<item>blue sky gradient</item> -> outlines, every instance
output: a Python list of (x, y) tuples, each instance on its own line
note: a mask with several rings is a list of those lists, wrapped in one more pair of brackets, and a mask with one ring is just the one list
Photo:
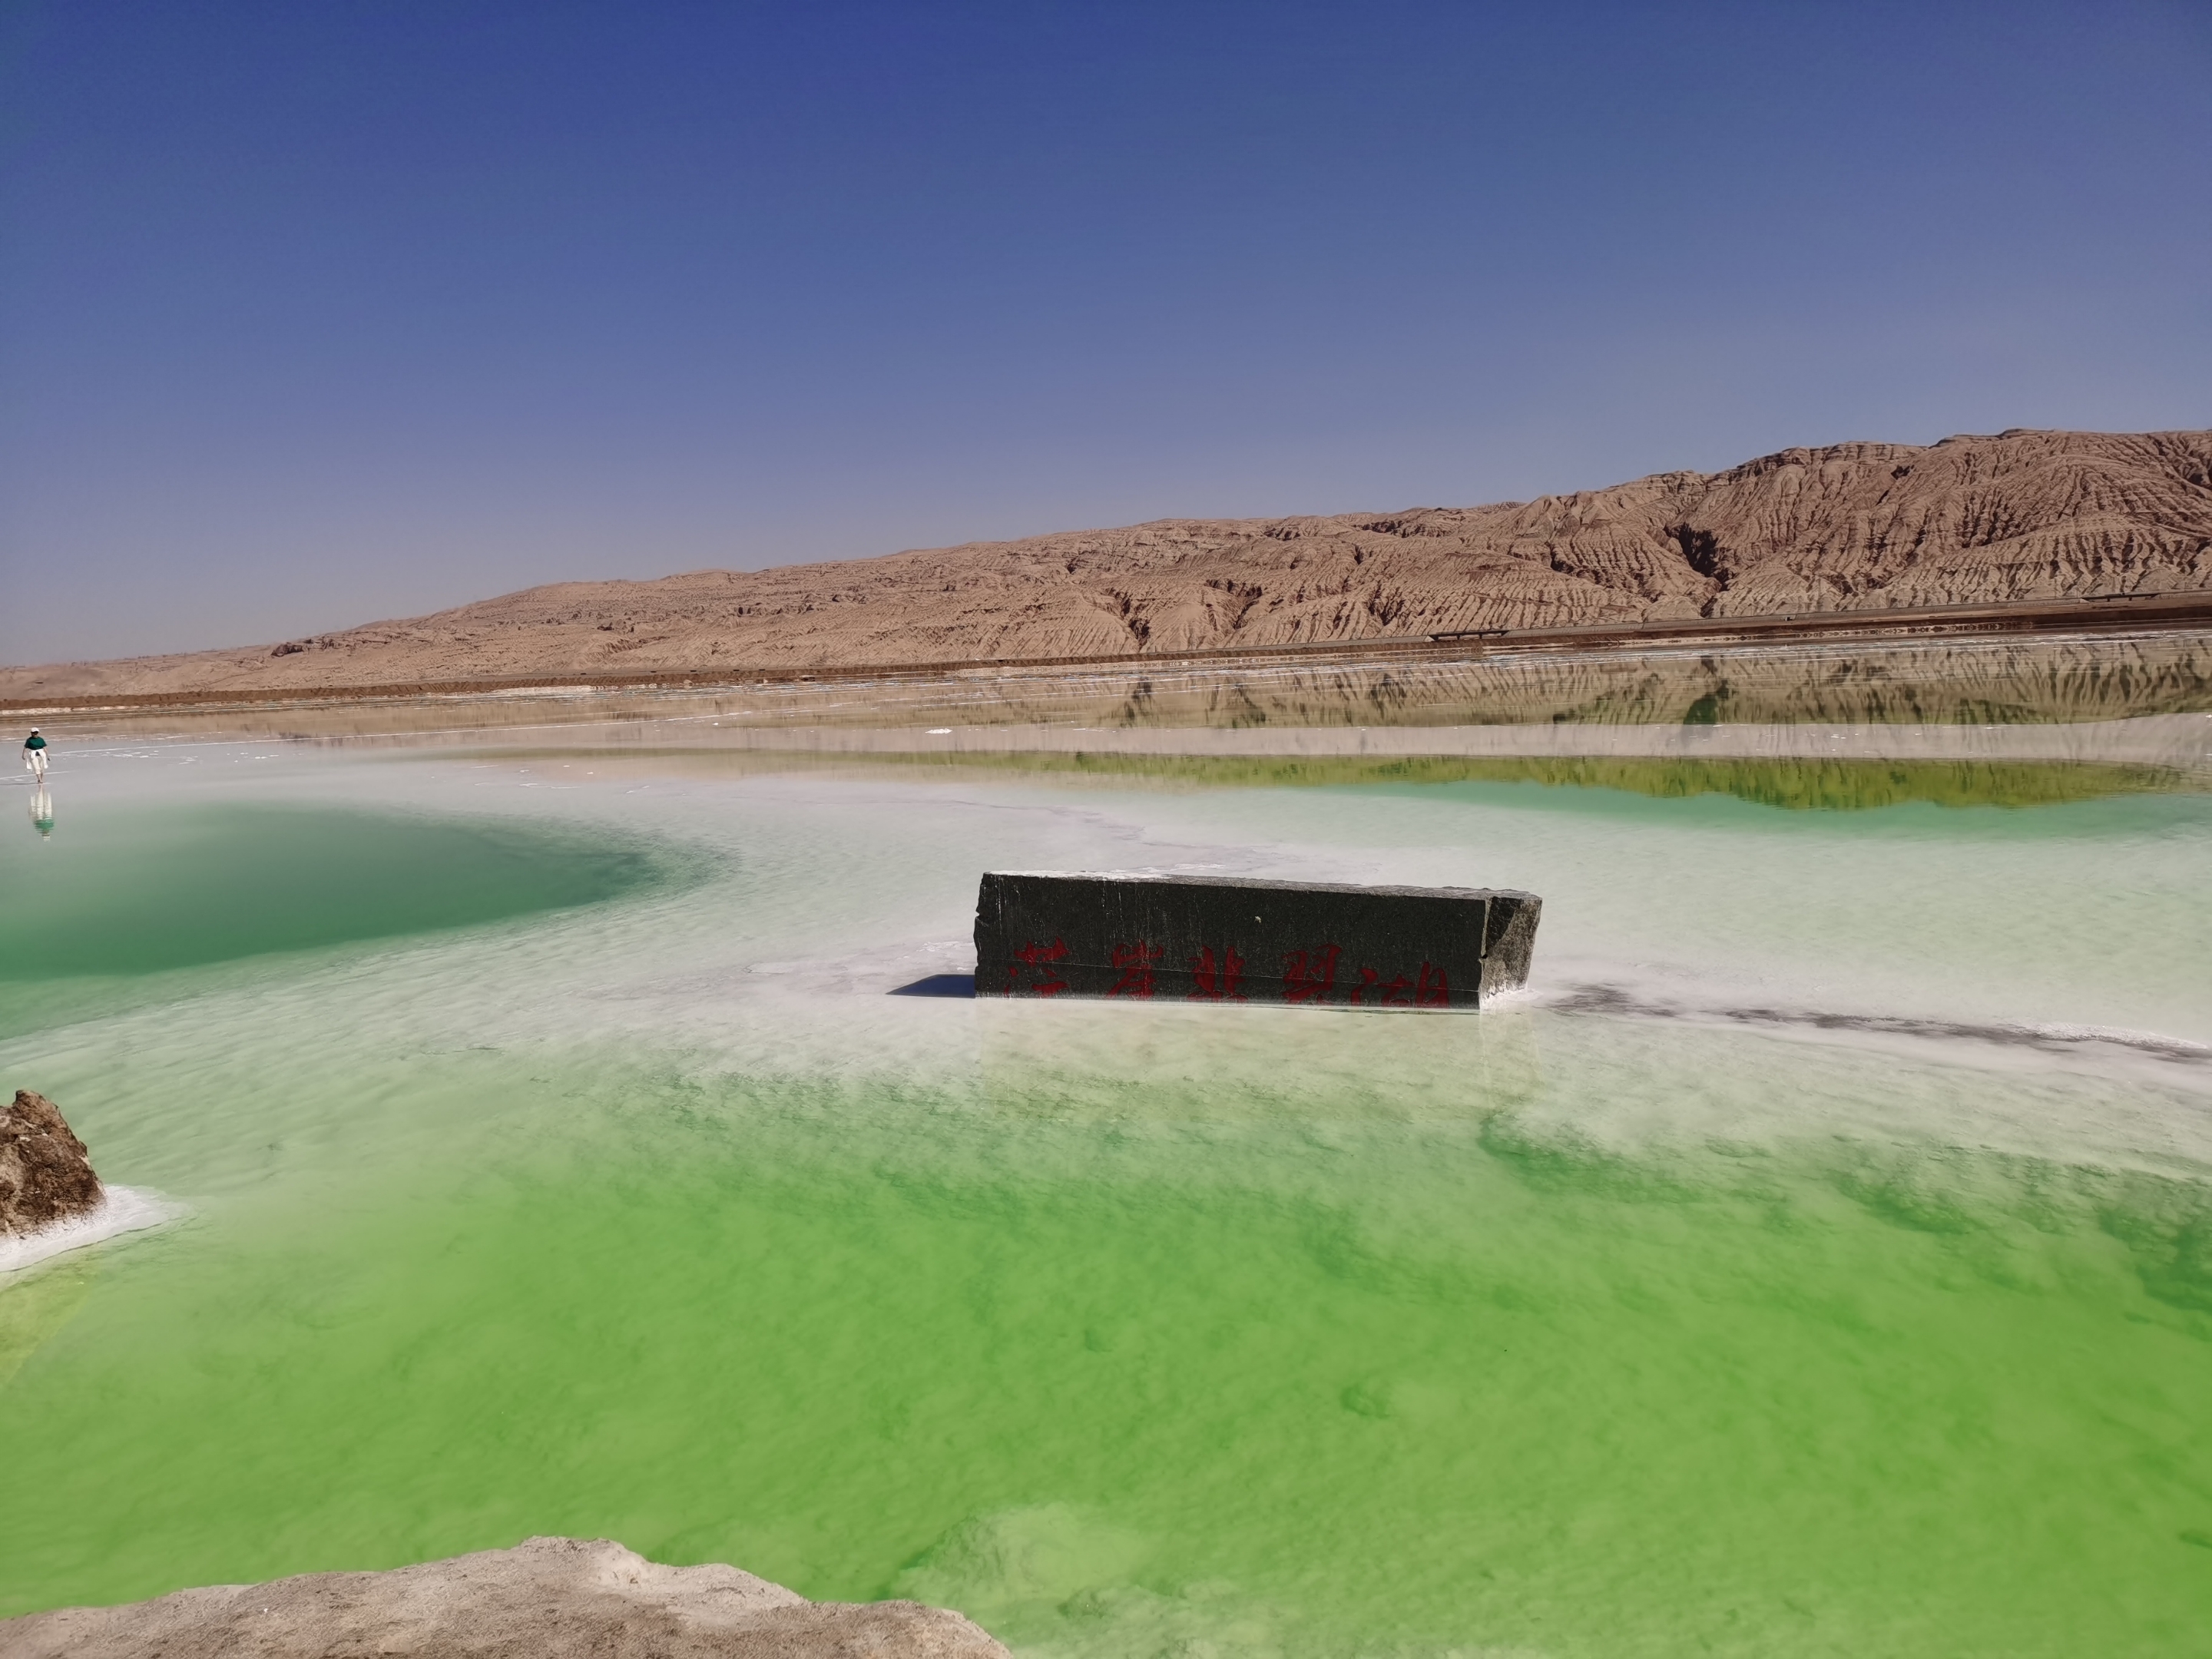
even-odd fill
[(1170, 516), (1332, 512), (1511, 499), (1854, 437), (1913, 441), (2021, 425), (2135, 429), (2212, 425), (2212, 5), (2146, 0), (2084, 4), (1105, 4), (276, 3), (52, 2), (0, 5), (0, 659), (15, 663), (253, 641), (429, 610), (541, 581), (759, 566)]

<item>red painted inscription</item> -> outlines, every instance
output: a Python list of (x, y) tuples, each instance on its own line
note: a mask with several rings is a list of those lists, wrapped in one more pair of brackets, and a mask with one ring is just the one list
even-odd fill
[(1110, 962), (1121, 975), (1108, 994), (1149, 999), (1155, 995), (1155, 967), (1164, 950), (1140, 941), (1132, 945), (1116, 945), (1110, 949)]
[(1323, 1000), (1334, 987), (1341, 947), (1331, 943), (1309, 951), (1295, 951), (1285, 954), (1283, 983), (1286, 1000), (1294, 1003)]
[(1246, 1000), (1240, 988), (1245, 963), (1242, 956), (1232, 948), (1226, 949), (1218, 962), (1212, 947), (1205, 947), (1190, 962), (1196, 985), (1188, 995), (1194, 1000)]
[(1016, 953), (1017, 964), (1026, 964), (1036, 975), (1026, 987), (1015, 984), (1022, 968), (1011, 964), (1008, 970), (1008, 994), (1018, 994), (1024, 990), (1032, 994), (1048, 997), (1065, 992), (1070, 988), (1048, 964), (1066, 958), (1069, 951), (1063, 939), (1056, 938), (1049, 946), (1032, 939)]

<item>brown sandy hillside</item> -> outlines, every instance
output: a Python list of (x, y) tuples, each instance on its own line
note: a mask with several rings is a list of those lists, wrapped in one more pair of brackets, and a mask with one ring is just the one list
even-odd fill
[(1913, 446), (1863, 443), (1784, 451), (1717, 474), (1677, 472), (1528, 502), (1276, 520), (1178, 520), (746, 573), (702, 571), (659, 580), (554, 584), (416, 618), (270, 645), (166, 657), (0, 671), (0, 696), (361, 684), (523, 675), (1036, 658), (1413, 636), (1448, 629), (1768, 614), (2212, 589), (2212, 431), (2126, 434), (2016, 431)]

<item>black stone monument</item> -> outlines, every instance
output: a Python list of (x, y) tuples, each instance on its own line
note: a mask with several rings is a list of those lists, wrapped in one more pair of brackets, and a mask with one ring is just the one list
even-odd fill
[(1483, 1000), (1525, 983), (1541, 904), (1536, 896), (1515, 890), (1345, 885), (1183, 876), (988, 872), (981, 878), (975, 930), (977, 996), (1123, 998), (1340, 1006), (1474, 1009)]

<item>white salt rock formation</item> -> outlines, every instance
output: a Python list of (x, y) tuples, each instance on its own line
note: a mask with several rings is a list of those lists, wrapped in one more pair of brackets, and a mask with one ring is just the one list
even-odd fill
[(817, 1602), (728, 1565), (669, 1566), (651, 1563), (616, 1542), (538, 1536), (516, 1546), (383, 1572), (322, 1572), (258, 1585), (198, 1588), (116, 1608), (70, 1608), (0, 1622), (0, 1659), (323, 1659), (322, 1656), (362, 1654), (393, 1659), (581, 1659), (630, 1654), (670, 1659), (1011, 1659), (1006, 1648), (959, 1613), (904, 1601), (859, 1604)]

